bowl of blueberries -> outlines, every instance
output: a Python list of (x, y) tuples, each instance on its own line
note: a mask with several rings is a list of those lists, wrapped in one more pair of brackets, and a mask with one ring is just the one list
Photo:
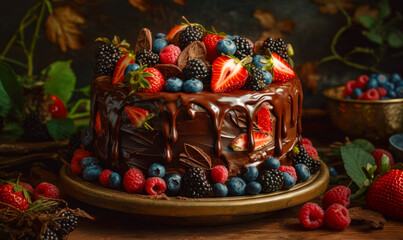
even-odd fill
[(340, 129), (350, 136), (361, 137), (377, 141), (387, 141), (390, 136), (394, 134), (403, 132), (403, 78), (397, 73), (393, 73), (388, 76), (384, 74), (361, 75), (355, 80), (350, 80), (343, 86), (327, 89), (324, 94), (328, 100), (327, 109), (334, 126)]

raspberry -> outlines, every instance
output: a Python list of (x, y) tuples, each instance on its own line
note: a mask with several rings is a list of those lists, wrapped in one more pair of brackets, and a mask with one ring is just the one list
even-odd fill
[(324, 209), (326, 209), (333, 204), (337, 203), (338, 204), (342, 205), (347, 208), (348, 208), (350, 204), (350, 200), (351, 190), (348, 188), (344, 186), (337, 186), (328, 191), (324, 196), (322, 200), (322, 205)]
[(166, 184), (164, 180), (162, 178), (158, 177), (150, 177), (152, 178), (148, 178), (145, 183), (145, 189), (149, 195), (159, 195), (166, 191)]
[(145, 178), (143, 174), (140, 170), (136, 168), (132, 168), (125, 173), (123, 181), (123, 185), (126, 191), (130, 193), (140, 193), (143, 191), (145, 183)]
[(160, 51), (159, 55), (160, 59), (160, 62), (163, 64), (172, 64), (176, 65), (177, 63), (178, 58), (181, 52), (180, 48), (179, 47), (172, 44), (171, 44)]
[(358, 77), (356, 83), (356, 87), (361, 88), (359, 89), (363, 89), (368, 81), (369, 81), (369, 77), (366, 75), (362, 75)]
[(61, 198), (61, 194), (59, 189), (54, 185), (50, 183), (46, 182), (42, 182), (35, 188), (34, 193), (34, 198), (37, 199), (40, 197), (45, 197), (49, 198), (60, 199)]
[(325, 223), (331, 228), (337, 230), (342, 230), (346, 228), (350, 224), (351, 220), (348, 209), (343, 206), (339, 204), (335, 203), (328, 208), (325, 213)]
[(222, 165), (217, 165), (211, 169), (211, 177), (214, 182), (219, 183), (223, 183), (227, 180), (228, 176), (228, 171), (226, 167)]
[(379, 100), (380, 98), (378, 91), (375, 89), (370, 89), (366, 91), (365, 91), (362, 96), (359, 97), (359, 99), (368, 100)]
[(356, 87), (356, 82), (353, 80), (348, 81), (345, 85), (344, 92), (343, 94), (345, 96), (343, 97), (350, 96), (353, 94), (353, 91)]
[(304, 144), (303, 142), (303, 147), (306, 151), (310, 157), (318, 156), (318, 153), (316, 149), (310, 144)]
[(295, 180), (296, 181), (297, 181), (297, 177), (296, 172), (294, 167), (292, 166), (281, 165), (278, 169), (282, 172), (286, 172), (290, 174)]
[(302, 138), (302, 144), (305, 145), (303, 144), (308, 145), (309, 145), (313, 146), (312, 142), (307, 138)]
[(378, 93), (380, 98), (383, 97), (385, 97), (387, 94), (387, 90), (385, 88), (379, 87), (375, 89), (379, 92)]
[(72, 172), (78, 175), (80, 175), (81, 174), (83, 170), (81, 166), (81, 160), (92, 155), (93, 154), (83, 149), (78, 149), (74, 151), (73, 157), (70, 164)]
[(315, 229), (319, 227), (323, 224), (325, 213), (323, 209), (318, 205), (315, 203), (310, 202), (305, 204), (304, 204), (299, 213), (299, 220), (302, 225), (306, 228), (313, 229)]
[(383, 149), (376, 149), (372, 151), (371, 154), (374, 158), (375, 162), (377, 166), (377, 168), (375, 172), (375, 175), (378, 175), (380, 173), (381, 169), (381, 159), (383, 155), (384, 154), (389, 157), (389, 162), (390, 166), (392, 166), (394, 165), (394, 161), (393, 157), (390, 152), (387, 151)]
[(110, 186), (109, 181), (109, 176), (112, 172), (112, 171), (108, 169), (104, 169), (106, 170), (103, 170), (99, 176), (99, 181), (104, 187), (108, 187)]

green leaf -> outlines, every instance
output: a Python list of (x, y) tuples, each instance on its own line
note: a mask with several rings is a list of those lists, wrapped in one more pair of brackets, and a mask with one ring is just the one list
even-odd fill
[(70, 66), (71, 60), (67, 61), (57, 61), (49, 65), (46, 69), (42, 70), (42, 74), (46, 75), (45, 82), (45, 91), (44, 89), (45, 94), (50, 94), (58, 96), (65, 104), (67, 104), (73, 93), (76, 81), (76, 77), (73, 71)]
[(381, 171), (380, 173), (381, 175), (389, 171), (390, 167), (390, 161), (389, 157), (385, 154), (383, 154), (381, 158)]
[(375, 146), (369, 141), (365, 139), (358, 139), (354, 140), (351, 144), (353, 144), (367, 152), (370, 153), (374, 150), (375, 150)]
[(395, 164), (390, 168), (393, 169), (403, 170), (403, 163), (401, 162)]
[(374, 31), (369, 31), (365, 33), (366, 38), (371, 41), (380, 45), (382, 45), (383, 41), (383, 40), (382, 36), (378, 33)]
[(4, 89), (4, 88), (1, 81), (0, 82), (0, 116), (1, 116), (5, 117), (9, 111), (10, 107), (11, 109), (11, 104), (12, 104), (11, 100)]
[(73, 119), (67, 118), (63, 118), (65, 119), (53, 119), (47, 122), (46, 125), (48, 130), (50, 134), (53, 138), (55, 140), (61, 140), (68, 139), (75, 131), (75, 125)]
[(395, 30), (389, 33), (387, 39), (389, 45), (394, 48), (399, 48), (403, 47), (403, 32), (402, 32), (399, 30), (395, 29)]
[[(21, 86), (17, 80), (17, 76), (12, 67), (7, 64), (7, 63), (0, 61), (0, 80), (4, 89), (8, 96), (11, 100), (13, 104), (19, 112), (24, 112), (24, 108), (25, 104), (24, 94), (23, 90)], [(0, 103), (3, 104), (3, 102)]]
[(6, 120), (6, 123), (0, 135), (0, 140), (9, 141), (14, 141), (20, 139), (24, 131), (17, 122), (7, 122)]
[(389, 6), (389, 1), (387, 0), (380, 0), (379, 2), (378, 0), (379, 14), (378, 16), (381, 18), (385, 18), (389, 16), (391, 12), (390, 5)]
[(361, 188), (364, 182), (367, 178), (361, 168), (361, 166), (365, 166), (369, 163), (375, 165), (374, 159), (371, 154), (365, 151), (361, 148), (354, 144), (349, 144), (340, 148), (343, 161), (346, 172), (353, 181), (355, 183)]
[(367, 15), (360, 15), (356, 18), (358, 18), (358, 20), (365, 28), (370, 29), (372, 28), (376, 20), (372, 17)]
[(86, 86), (75, 90), (76, 92), (80, 92), (84, 94), (84, 95), (89, 97), (90, 95), (90, 85), (88, 85)]

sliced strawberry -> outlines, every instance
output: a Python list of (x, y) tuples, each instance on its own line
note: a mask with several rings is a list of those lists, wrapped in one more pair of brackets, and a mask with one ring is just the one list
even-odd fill
[[(253, 132), (253, 137), (255, 142), (255, 146), (254, 150), (257, 150), (263, 147), (269, 143), (273, 139), (272, 135), (268, 135), (260, 132)], [(246, 133), (242, 133), (236, 137), (231, 144), (231, 148), (232, 147), (234, 151), (246, 151), (248, 150), (247, 143), (247, 135)]]
[(219, 55), (217, 51), (216, 46), (218, 42), (219, 41), (225, 38), (226, 37), (222, 37), (215, 34), (207, 34), (202, 40), (205, 45), (207, 53), (207, 57), (208, 61), (212, 63), (215, 59), (219, 57)]
[(278, 54), (274, 53), (272, 53), (273, 63), (273, 81), (276, 82), (286, 82), (294, 78), (296, 75), (294, 71), (291, 66), (288, 65)]
[(168, 33), (166, 37), (166, 40), (171, 43), (174, 41), (174, 38), (176, 34), (184, 30), (188, 25), (182, 24), (181, 25), (177, 25), (172, 28)]
[(130, 106), (126, 106), (125, 109), (125, 111), (130, 120), (135, 128), (141, 127), (142, 126), (148, 130), (153, 130), (153, 129), (147, 122), (147, 120), (151, 119), (155, 115), (151, 113), (151, 115), (146, 109), (135, 107)]
[(246, 68), (240, 63), (238, 63), (233, 59), (229, 57), (225, 56), (221, 56), (214, 61), (212, 68), (212, 76), (211, 87), (212, 91), (216, 93), (225, 92), (230, 92), (236, 90), (240, 88), (244, 85), (246, 81), (248, 76), (248, 72)]
[(94, 123), (94, 128), (97, 134), (100, 135), (102, 129), (100, 115), (99, 110), (96, 115), (95, 124)]
[(123, 82), (125, 77), (124, 76), (124, 71), (127, 66), (132, 63), (135, 63), (135, 56), (131, 53), (124, 53), (126, 54), (122, 54), (115, 67), (113, 76), (112, 81), (113, 84), (117, 84)]
[(261, 131), (265, 133), (272, 133), (272, 129), (271, 114), (269, 107), (267, 104), (264, 104), (257, 113), (256, 115), (257, 117), (257, 125), (260, 130)]

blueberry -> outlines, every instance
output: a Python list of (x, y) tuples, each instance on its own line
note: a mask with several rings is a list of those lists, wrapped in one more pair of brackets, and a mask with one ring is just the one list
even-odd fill
[(380, 100), (389, 100), (390, 98), (391, 97), (383, 96), (385, 97), (381, 97)]
[(393, 84), (397, 87), (398, 86), (403, 86), (403, 80), (399, 74), (397, 73), (392, 73), (389, 79), (390, 82), (395, 83)]
[(295, 177), (292, 177), (289, 173), (285, 172), (283, 172), (284, 180), (283, 188), (288, 190), (288, 189), (292, 188), (295, 184), (296, 182), (294, 178)]
[(92, 135), (92, 131), (90, 127), (87, 128), (81, 132), (81, 141), (83, 145), (87, 148), (90, 146)]
[(388, 91), (393, 91), (395, 88), (395, 84), (391, 82), (387, 82), (383, 87)]
[(85, 168), (84, 167), (83, 174), (83, 179), (87, 181), (96, 181), (101, 173), (103, 169), (98, 165), (90, 165)]
[(272, 80), (273, 78), (271, 73), (265, 70), (262, 70), (263, 76), (264, 76), (266, 85), (270, 85), (272, 82)]
[(246, 188), (247, 184), (246, 183), (243, 179), (238, 177), (234, 177), (229, 181), (228, 186), (229, 195), (234, 196), (238, 196), (245, 195)]
[(309, 170), (307, 166), (304, 164), (297, 164), (295, 167), (296, 172), (297, 176), (297, 179), (302, 182), (307, 181), (311, 175)]
[(116, 189), (120, 188), (121, 186), (122, 181), (121, 177), (118, 173), (114, 172), (112, 172), (109, 176), (109, 183), (111, 188)]
[(395, 91), (397, 96), (397, 98), (403, 98), (403, 87), (397, 87)]
[(158, 177), (163, 178), (165, 175), (165, 167), (162, 165), (158, 163), (154, 163), (149, 167), (148, 172), (148, 176), (151, 177)]
[(355, 88), (353, 91), (352, 97), (355, 99), (359, 99), (357, 98), (363, 93), (361, 89), (359, 88)]
[(346, 96), (345, 99), (352, 99), (351, 96)]
[(217, 51), (221, 56), (221, 53), (223, 53), (227, 55), (231, 55), (235, 54), (236, 50), (236, 46), (234, 42), (232, 40), (228, 39), (223, 39), (219, 41), (218, 42), (216, 46)]
[(388, 82), (388, 78), (383, 74), (378, 74), (376, 78), (376, 79), (378, 82), (378, 86), (382, 87)]
[(165, 83), (165, 90), (169, 92), (178, 92), (182, 91), (183, 83), (184, 82), (180, 79), (175, 77), (170, 77)]
[(81, 161), (81, 166), (83, 169), (87, 167), (87, 166), (94, 165), (99, 165), (100, 162), (99, 159), (98, 159), (94, 157), (90, 156), (90, 157), (83, 158)]
[(370, 78), (366, 84), (364, 88), (366, 89), (364, 90), (368, 90), (373, 88), (377, 88), (378, 86), (378, 82), (377, 78)]
[(155, 39), (162, 39), (166, 37), (166, 34), (162, 33), (158, 33), (155, 35)]
[(188, 80), (183, 84), (183, 91), (187, 93), (198, 93), (202, 91), (203, 89), (203, 84), (200, 80), (193, 78), (192, 78)]
[(394, 86), (395, 88), (399, 87), (403, 87), (403, 80), (400, 81), (396, 82), (395, 81)]
[(127, 65), (124, 71), (124, 76), (125, 76), (130, 72), (136, 71), (136, 70), (140, 68), (140, 65), (136, 63), (131, 63), (133, 64), (129, 64), (128, 67)]
[(246, 188), (246, 192), (250, 195), (256, 195), (260, 193), (262, 189), (262, 187), (260, 183), (256, 182), (252, 182), (248, 183), (248, 184)]
[(168, 46), (168, 42), (166, 40), (162, 39), (158, 39), (154, 40), (154, 41), (152, 45), (152, 50), (154, 53), (158, 53), (163, 49)]
[(269, 61), (264, 57), (260, 55), (255, 55), (253, 58), (252, 64), (258, 68), (261, 69), (269, 63)]
[(258, 176), (259, 172), (257, 168), (254, 166), (248, 166), (246, 169), (245, 173), (244, 174), (243, 179), (247, 182), (251, 182), (256, 180)]
[(397, 96), (396, 92), (392, 90), (391, 90), (387, 92), (387, 96), (391, 98), (392, 99), (396, 98)]
[(280, 162), (277, 158), (271, 157), (270, 157), (264, 161), (263, 164), (264, 167), (269, 170), (272, 169), (278, 169), (280, 166)]
[(370, 78), (377, 78), (378, 73), (377, 75), (377, 73), (372, 73), (370, 76)]
[(232, 40), (236, 38), (237, 37), (239, 37), (239, 35), (226, 35), (226, 38)]
[(329, 173), (331, 177), (336, 177), (338, 174), (334, 167), (330, 166), (328, 166)]
[(213, 186), (214, 195), (217, 197), (226, 197), (228, 194), (228, 190), (227, 186), (221, 183), (215, 183)]
[(166, 175), (164, 179), (166, 183), (167, 190), (168, 190), (167, 192), (173, 195), (174, 194), (179, 192), (181, 188), (181, 184), (182, 178), (179, 174), (175, 173), (171, 173), (171, 174)]

